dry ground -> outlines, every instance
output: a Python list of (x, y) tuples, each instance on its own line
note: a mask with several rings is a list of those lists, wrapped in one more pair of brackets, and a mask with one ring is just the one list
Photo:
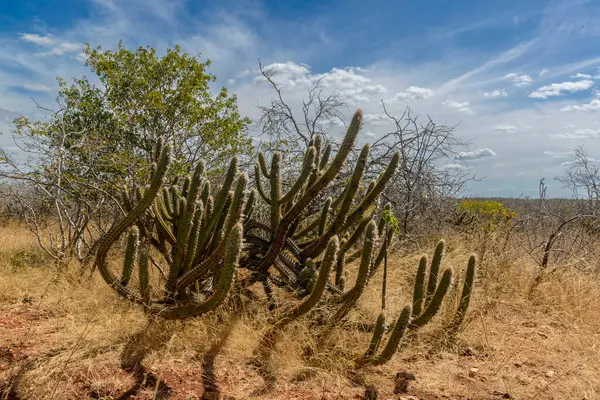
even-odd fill
[[(304, 351), (315, 339), (303, 321), (289, 327), (278, 346), (274, 361), (278, 377), (277, 385), (269, 392), (262, 391), (263, 381), (248, 362), (263, 330), (267, 326), (264, 305), (248, 304), (246, 313), (233, 320), (222, 311), (201, 318), (180, 322), (150, 321), (139, 308), (119, 299), (97, 276), (81, 279), (76, 265), (58, 272), (49, 261), (40, 260), (32, 237), (20, 226), (10, 225), (0, 228), (0, 389), (8, 399), (150, 399), (154, 398), (187, 399), (216, 398), (211, 390), (219, 388), (222, 398), (313, 399), (361, 399), (365, 390), (363, 385), (373, 385), (379, 392), (379, 399), (600, 399), (600, 276), (588, 273), (569, 271), (550, 277), (529, 297), (528, 290), (534, 269), (525, 258), (515, 252), (489, 256), (480, 268), (476, 295), (470, 311), (470, 322), (455, 343), (444, 344), (438, 330), (444, 314), (411, 341), (386, 366), (352, 370), (352, 358), (366, 349), (370, 335), (349, 329), (336, 331), (328, 348), (315, 354), (310, 363), (302, 359)], [(420, 255), (392, 256), (388, 315), (394, 315), (410, 300), (412, 279)], [(374, 281), (353, 318), (357, 320), (374, 320), (379, 312), (378, 281)], [(450, 237), (446, 264), (458, 269), (465, 266), (469, 247), (464, 239)], [(405, 395), (393, 394), (395, 374), (399, 372), (409, 372), (416, 376)], [(143, 369), (132, 369), (128, 362), (144, 352)]]

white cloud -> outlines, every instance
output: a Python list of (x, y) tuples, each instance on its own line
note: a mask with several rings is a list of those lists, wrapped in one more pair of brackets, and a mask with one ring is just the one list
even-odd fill
[(588, 79), (592, 79), (592, 75), (587, 74), (583, 73), (577, 73), (573, 75), (571, 75), (571, 78), (579, 78)]
[(600, 100), (596, 99), (590, 101), (590, 103), (586, 104), (576, 105), (572, 105), (566, 106), (560, 109), (560, 111), (564, 112), (577, 111), (596, 111), (600, 110)]
[[(272, 79), (283, 87), (305, 90), (311, 87), (319, 80), (322, 88), (337, 92), (347, 101), (352, 103), (361, 102), (367, 102), (375, 100), (380, 96), (387, 92), (387, 88), (382, 85), (374, 83), (371, 78), (362, 75), (365, 70), (356, 67), (338, 68), (332, 68), (331, 72), (320, 74), (312, 74), (310, 66), (303, 64), (297, 64), (291, 61), (284, 63), (276, 63), (270, 64), (264, 67), (265, 70), (274, 73)], [(265, 80), (261, 75), (254, 78), (254, 83), (259, 83)]]
[(84, 47), (82, 44), (78, 43), (65, 42), (58, 45), (47, 51), (35, 54), (36, 56), (43, 57), (55, 55), (59, 56), (62, 55), (79, 51)]
[(443, 105), (449, 108), (455, 109), (455, 110), (473, 115), (475, 114), (473, 110), (470, 107), (470, 103), (466, 101), (464, 102), (460, 102), (453, 100), (448, 99), (442, 102)]
[(519, 87), (527, 86), (531, 84), (533, 80), (529, 75), (525, 74), (519, 75), (516, 73), (509, 73), (504, 76), (504, 79), (512, 81), (514, 86)]
[(23, 85), (24, 88), (31, 91), (40, 92), (51, 92), (52, 90), (51, 88), (45, 85), (37, 83), (27, 83)]
[[(576, 160), (569, 160), (561, 163), (562, 166), (566, 166), (567, 167), (578, 164), (578, 161)], [(600, 163), (600, 161), (594, 158), (590, 157), (587, 158), (588, 163), (595, 164)]]
[(554, 134), (548, 136), (550, 137), (562, 139), (577, 140), (596, 139), (600, 139), (600, 129), (596, 130), (587, 128), (583, 129), (577, 129), (572, 132), (568, 132), (560, 134)]
[(379, 115), (377, 114), (371, 114), (367, 113), (363, 115), (363, 120), (366, 125), (382, 126), (386, 125), (390, 122)]
[(488, 148), (483, 148), (479, 149), (476, 149), (472, 151), (463, 152), (459, 152), (457, 158), (461, 160), (476, 160), (485, 158), (490, 157), (495, 157), (498, 155), (494, 151)]
[(530, 98), (537, 98), (546, 99), (553, 96), (559, 96), (563, 94), (563, 92), (571, 92), (571, 93), (590, 89), (594, 84), (594, 82), (590, 80), (583, 80), (574, 82), (570, 81), (559, 83), (553, 83), (553, 84), (540, 87), (529, 95)]
[(500, 124), (502, 125), (496, 125), (492, 128), (496, 131), (505, 132), (515, 132), (517, 131), (517, 127), (514, 125), (506, 125)]
[(540, 77), (544, 75), (549, 72), (549, 70), (545, 68), (540, 71), (538, 76)]
[(491, 92), (485, 92), (483, 93), (484, 97), (489, 97), (493, 98), (502, 97), (507, 97), (508, 95), (505, 89), (501, 89), (499, 90), (495, 90)]
[(52, 46), (55, 42), (55, 41), (51, 35), (41, 36), (37, 34), (36, 34), (25, 33), (21, 34), (19, 38), (24, 41), (36, 44), (42, 46)]
[(370, 138), (374, 138), (376, 135), (376, 134), (370, 131), (367, 131), (363, 134), (366, 134), (364, 135)]
[(571, 154), (571, 152), (560, 152), (548, 151), (544, 151), (543, 154), (554, 158), (562, 158), (569, 157)]
[(521, 129), (528, 130), (533, 129), (533, 126), (527, 124), (521, 121), (518, 121), (518, 124)]
[(415, 86), (410, 86), (404, 91), (396, 93), (396, 95), (388, 101), (393, 102), (397, 102), (403, 100), (421, 100), (433, 97), (435, 93), (432, 89)]
[(464, 165), (455, 163), (451, 163), (453, 164), (447, 164), (440, 167), (439, 169), (444, 170), (459, 170), (464, 171), (472, 169), (472, 167), (468, 167)]

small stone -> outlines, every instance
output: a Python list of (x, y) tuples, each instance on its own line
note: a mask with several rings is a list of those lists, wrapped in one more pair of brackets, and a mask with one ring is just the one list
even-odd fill
[(473, 377), (477, 376), (477, 375), (479, 371), (479, 369), (477, 368), (471, 368), (469, 372), (469, 377), (473, 378)]
[(545, 376), (548, 378), (553, 378), (555, 375), (555, 371), (553, 370), (548, 370), (547, 372), (546, 370)]
[(394, 394), (400, 394), (407, 393), (410, 381), (414, 381), (416, 378), (414, 374), (404, 371), (402, 371), (397, 373), (395, 377), (395, 381)]
[(377, 400), (378, 398), (378, 392), (376, 388), (373, 386), (371, 385), (365, 388), (364, 400)]
[(468, 347), (464, 348), (461, 355), (464, 356), (473, 356), (475, 353), (474, 349), (471, 347)]

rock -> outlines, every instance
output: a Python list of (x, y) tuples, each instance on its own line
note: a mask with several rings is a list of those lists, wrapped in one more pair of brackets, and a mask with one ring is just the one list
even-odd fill
[(469, 377), (473, 378), (476, 377), (479, 371), (479, 369), (477, 368), (471, 368), (469, 372)]
[(554, 377), (556, 373), (555, 372), (554, 370), (549, 370), (545, 372), (545, 376), (550, 379)]
[(409, 372), (403, 371), (397, 373), (395, 377), (395, 381), (394, 394), (400, 394), (407, 393), (410, 381), (416, 380), (415, 375)]
[(461, 354), (463, 356), (473, 356), (475, 353), (474, 349), (471, 347), (468, 347), (464, 348)]
[(364, 400), (377, 400), (378, 398), (378, 392), (376, 388), (374, 386), (370, 385), (365, 388)]

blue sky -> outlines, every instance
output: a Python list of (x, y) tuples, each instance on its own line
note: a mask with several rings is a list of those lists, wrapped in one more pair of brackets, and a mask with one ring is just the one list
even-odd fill
[[(357, 107), (369, 115), (364, 128), (364, 140), (370, 140), (392, 128), (380, 119), (382, 99), (393, 113), (399, 115), (408, 104), (418, 115), (429, 115), (436, 123), (458, 124), (456, 135), (472, 142), (470, 152), (462, 155), (469, 171), (486, 178), (469, 186), (471, 195), (490, 196), (536, 195), (539, 178), (546, 177), (550, 195), (569, 195), (551, 178), (561, 174), (569, 160), (569, 149), (583, 145), (592, 158), (600, 159), (600, 90), (600, 1), (583, 0), (427, 1), (289, 1), (79, 0), (51, 1), (32, 0), (0, 1), (0, 145), (10, 147), (10, 121), (18, 115), (40, 116), (32, 99), (53, 108), (56, 91), (56, 75), (65, 78), (92, 74), (84, 66), (81, 53), (84, 42), (113, 49), (121, 38), (128, 47), (151, 45), (161, 53), (178, 43), (184, 50), (212, 60), (211, 72), (218, 76), (218, 82), (238, 94), (241, 112), (255, 119), (258, 115), (256, 105), (268, 103), (273, 93), (256, 78), (258, 61), (279, 67), (277, 78), (290, 102), (297, 105), (310, 83), (325, 76), (326, 89), (340, 92), (349, 104), (348, 115)], [(333, 134), (342, 134), (342, 128), (334, 128)]]

